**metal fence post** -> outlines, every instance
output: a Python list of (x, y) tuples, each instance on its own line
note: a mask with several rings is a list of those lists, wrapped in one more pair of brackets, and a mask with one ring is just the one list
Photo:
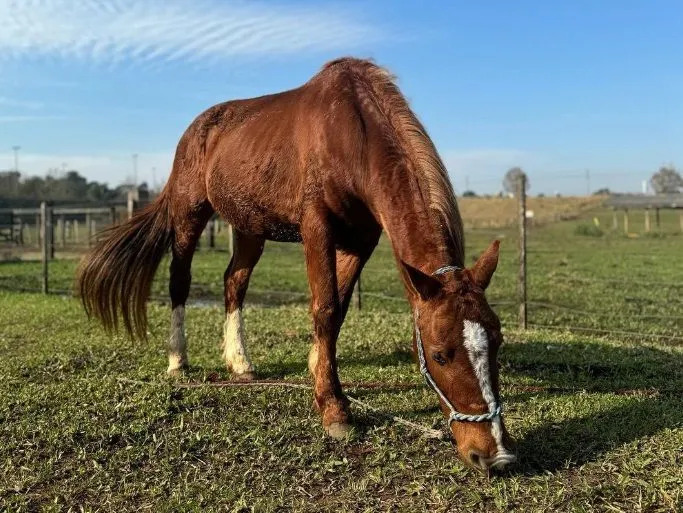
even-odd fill
[(527, 303), (526, 260), (526, 239), (527, 235), (526, 210), (526, 176), (521, 173), (518, 183), (517, 192), (519, 204), (519, 272), (518, 277), (519, 327), (523, 329), (527, 329)]
[(39, 238), (41, 242), (42, 279), (42, 290), (44, 294), (48, 294), (48, 270), (49, 250), (47, 232), (48, 234), (48, 228), (47, 224), (48, 216), (48, 212), (47, 203), (43, 201), (40, 206), (40, 226), (39, 231), (41, 235)]

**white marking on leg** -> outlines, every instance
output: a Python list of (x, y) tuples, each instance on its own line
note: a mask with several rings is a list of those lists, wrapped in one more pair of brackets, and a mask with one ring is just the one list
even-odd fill
[(185, 310), (184, 305), (180, 305), (173, 308), (171, 315), (171, 331), (168, 346), (169, 350), (168, 354), (169, 364), (167, 372), (169, 373), (187, 366), (186, 340), (185, 336), (184, 327)]
[(227, 314), (224, 326), (223, 349), (223, 357), (226, 363), (227, 367), (237, 374), (242, 374), (248, 372), (253, 372), (254, 368), (249, 358), (245, 343), (245, 338), (241, 308), (236, 310)]
[(311, 375), (315, 377), (315, 371), (318, 359), (318, 344), (314, 343), (309, 353), (308, 360), (308, 368)]
[[(496, 402), (492, 387), (488, 353), (489, 343), (488, 338), (484, 329), (479, 323), (465, 320), (463, 329), (464, 345), (467, 350), (469, 359), (479, 383), (482, 395), (488, 406), (490, 412), (496, 407)], [(491, 420), (491, 433), (496, 443), (497, 449), (496, 456), (510, 455), (503, 444), (502, 436), (503, 436), (501, 421), (499, 415)]]

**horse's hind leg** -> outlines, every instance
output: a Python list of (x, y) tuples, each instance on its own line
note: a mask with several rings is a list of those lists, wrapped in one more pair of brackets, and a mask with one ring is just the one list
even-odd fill
[(185, 304), (189, 294), (191, 279), (191, 264), (197, 242), (213, 211), (209, 203), (205, 202), (197, 209), (185, 209), (178, 207), (173, 216), (173, 222), (174, 240), (172, 246), (172, 259), (170, 267), (170, 274), (169, 289), (172, 307), (170, 336), (168, 344), (168, 357), (169, 363), (167, 371), (168, 375), (178, 375), (188, 367), (187, 346), (184, 326), (185, 314)]
[(224, 276), (225, 290), (225, 304), (226, 318), (224, 326), (223, 344), (223, 357), (227, 366), (233, 373), (235, 378), (243, 380), (255, 379), (254, 368), (247, 351), (244, 332), (242, 314), (242, 307), (251, 274), (262, 254), (264, 247), (264, 238), (251, 236), (235, 231), (233, 244), (234, 252)]

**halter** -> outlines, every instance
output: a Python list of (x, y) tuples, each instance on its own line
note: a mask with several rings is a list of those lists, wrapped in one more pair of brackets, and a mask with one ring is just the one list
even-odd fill
[[(454, 421), (469, 422), (484, 422), (489, 421), (502, 414), (502, 407), (499, 403), (495, 403), (494, 408), (487, 413), (478, 415), (461, 413), (455, 407), (436, 384), (427, 367), (424, 348), (418, 322), (419, 318), (419, 314), (416, 309), (415, 314), (415, 327), (416, 343), (420, 367), (420, 371), (428, 385), (438, 394), (441, 399), (450, 410), (448, 421), (449, 427)], [(433, 275), (439, 275), (453, 271), (461, 270), (461, 268), (456, 266), (444, 266), (434, 271)]]

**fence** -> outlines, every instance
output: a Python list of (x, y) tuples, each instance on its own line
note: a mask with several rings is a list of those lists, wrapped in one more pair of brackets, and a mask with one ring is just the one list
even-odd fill
[[(514, 239), (518, 239), (514, 271), (509, 267), (501, 278), (508, 281), (505, 294), (491, 297), (489, 301), (504, 312), (504, 325), (515, 325), (522, 329), (533, 327), (602, 333), (609, 332), (623, 336), (673, 340), (683, 340), (676, 325), (683, 316), (678, 312), (683, 285), (674, 280), (637, 278), (632, 271), (628, 282), (593, 273), (582, 274), (581, 270), (564, 273), (561, 260), (558, 271), (549, 265), (558, 282), (575, 284), (575, 291), (585, 290), (585, 297), (568, 298), (539, 293), (538, 275), (549, 272), (542, 267), (557, 256), (560, 261), (568, 250), (549, 246), (555, 243), (554, 239), (541, 242), (534, 236), (529, 239), (529, 229), (535, 234), (536, 221), (527, 207), (524, 184), (520, 184), (516, 201), (517, 220)], [(34, 247), (37, 240), (41, 265), (41, 290), (50, 291), (50, 263), (56, 252), (86, 248), (97, 230), (126, 215), (131, 216), (136, 204), (125, 204), (94, 209), (72, 208), (56, 208), (45, 204), (39, 209), (18, 209), (11, 212), (18, 219), (37, 219), (37, 230), (24, 228), (25, 245)], [(380, 266), (370, 266), (357, 285), (352, 304), (358, 309), (371, 308), (378, 303), (402, 305), (405, 301), (400, 286), (387, 285), (397, 281), (394, 270), (387, 267), (388, 254)], [(268, 287), (251, 286), (249, 293), (258, 298), (287, 298), (304, 303), (307, 299), (307, 290), (291, 280), (268, 280)], [(216, 218), (209, 222), (202, 238), (202, 249), (220, 248), (232, 252), (231, 228)], [(635, 307), (628, 314), (631, 321), (625, 322), (614, 309), (600, 310), (610, 299), (605, 290), (618, 285), (620, 289), (631, 287), (623, 301)], [(221, 282), (200, 283), (197, 289), (202, 296), (220, 298)], [(643, 329), (632, 319), (650, 322), (674, 324), (665, 330)], [(499, 230), (493, 229), (477, 229), (480, 239), (499, 237)], [(602, 226), (608, 226), (614, 214), (602, 210)], [(279, 264), (268, 271), (285, 274), (287, 266), (285, 257), (285, 265)], [(661, 292), (661, 304), (649, 292), (653, 286)], [(648, 245), (644, 244), (642, 258), (652, 257)], [(589, 304), (592, 294), (599, 294), (602, 299)], [(534, 285), (533, 295), (528, 294), (529, 277)], [(164, 288), (156, 289), (162, 298)], [(594, 321), (583, 322), (591, 315)], [(631, 222), (635, 219), (631, 205)], [(665, 309), (674, 305), (673, 313)], [(649, 225), (638, 221), (638, 227)], [(512, 260), (508, 255), (505, 266)], [(621, 231), (612, 226), (613, 233)]]

